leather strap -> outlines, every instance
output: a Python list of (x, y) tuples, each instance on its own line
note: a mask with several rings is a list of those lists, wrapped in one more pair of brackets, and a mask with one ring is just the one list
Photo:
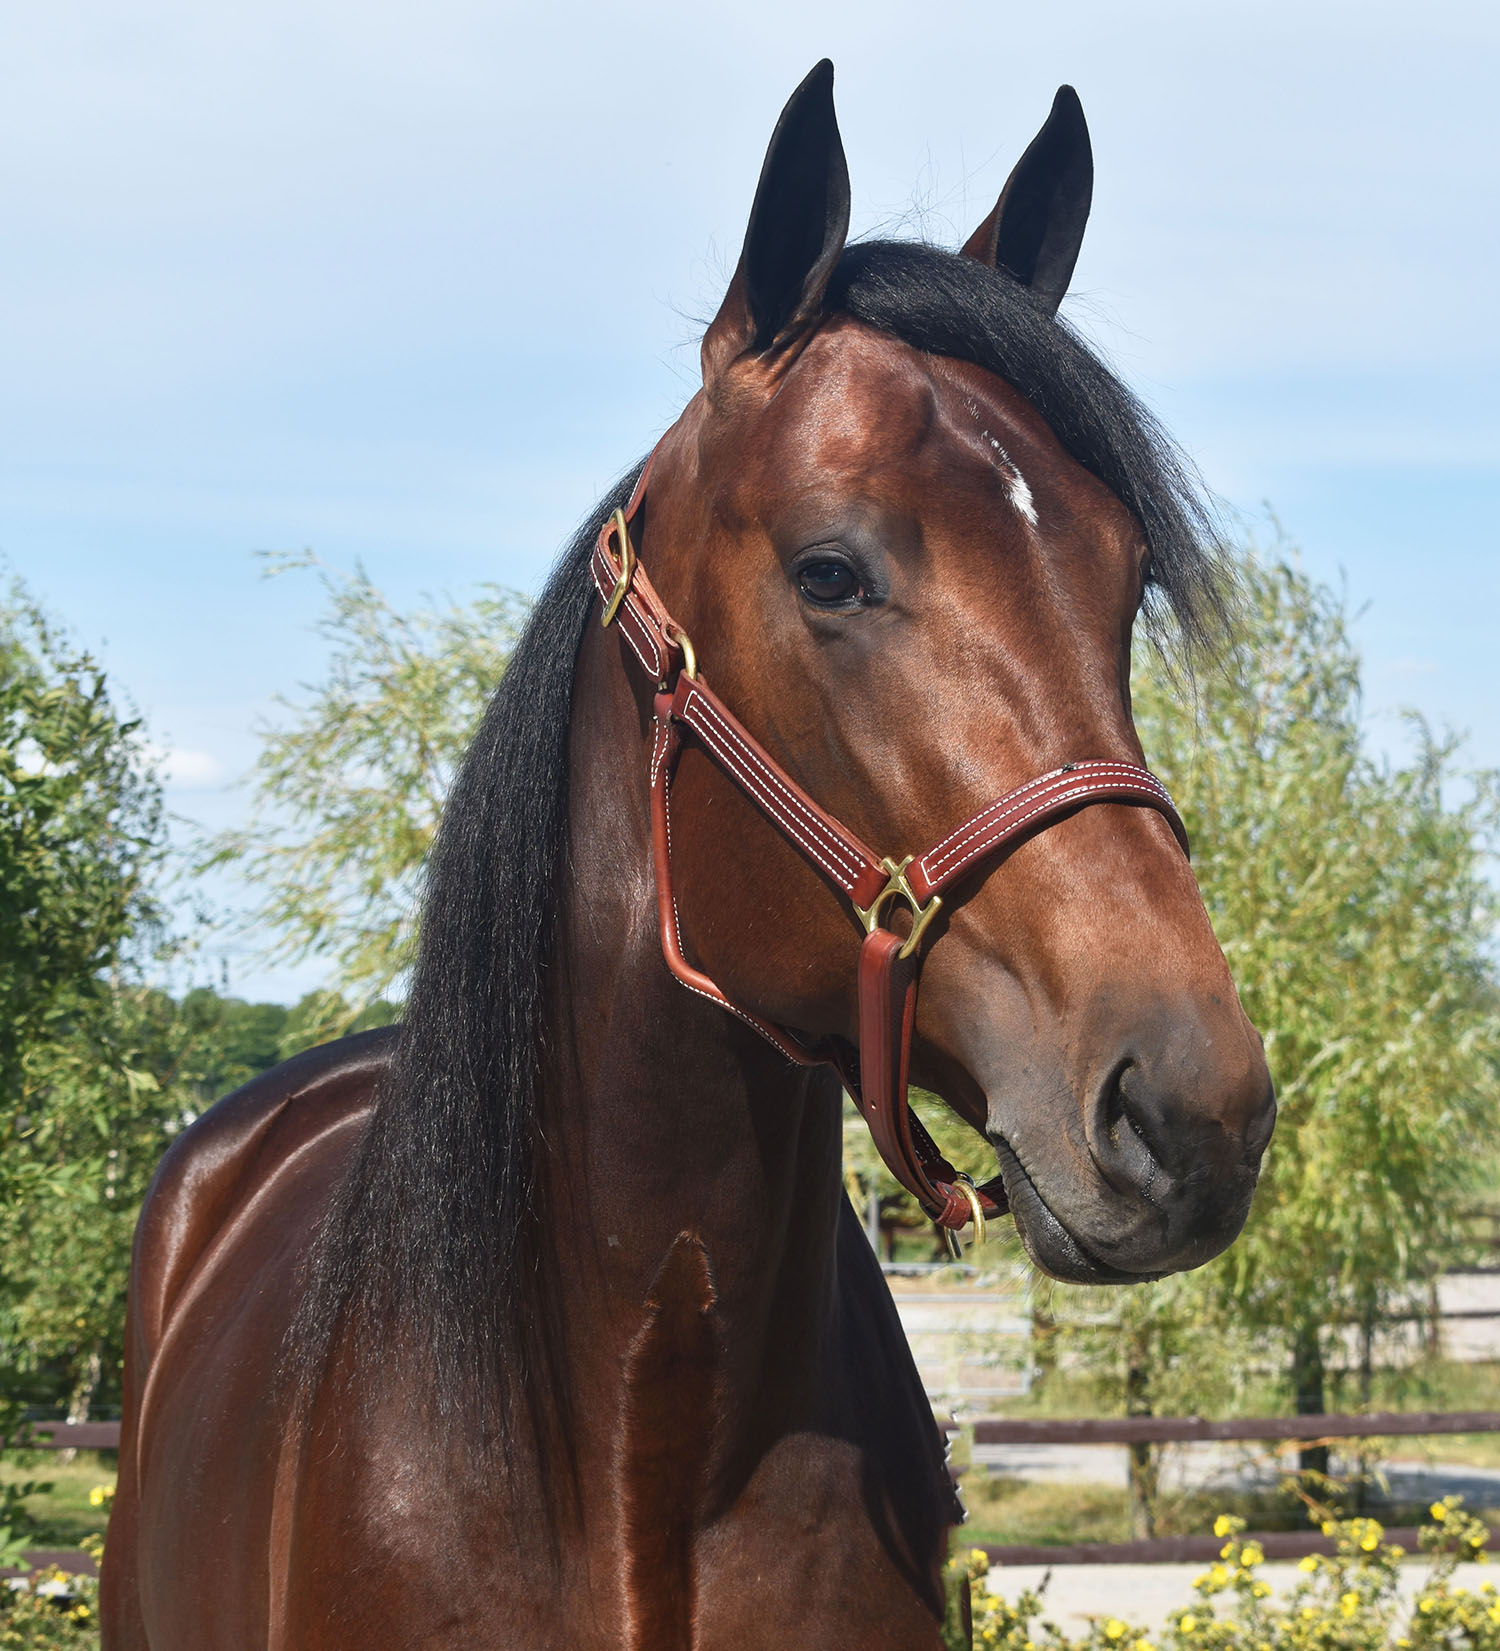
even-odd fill
[[(824, 809), (783, 769), (703, 680), (686, 667), (691, 648), (626, 543), (613, 545), (640, 511), (651, 467), (649, 458), (620, 521), (612, 516), (600, 533), (591, 563), (593, 581), (636, 659), (655, 685), (650, 780), (653, 855), (661, 945), (666, 965), (684, 986), (744, 1021), (795, 1063), (834, 1065), (859, 1107), (878, 1151), (893, 1174), (939, 1225), (956, 1231), (972, 1218), (969, 1197), (958, 1189), (959, 1177), (908, 1104), (908, 1072), (920, 970), (920, 931), (908, 938), (880, 926), (885, 912), (875, 902), (900, 897), (922, 928), (935, 912), (942, 893), (1044, 827), (1085, 805), (1107, 802), (1150, 807), (1163, 814), (1186, 853), (1188, 837), (1167, 790), (1149, 771), (1131, 762), (1085, 759), (1026, 782), (973, 814), (926, 852), (901, 864), (883, 858)], [(859, 1049), (808, 1048), (791, 1032), (735, 1004), (712, 979), (689, 963), (683, 951), (671, 866), (671, 785), (685, 730), (830, 884), (846, 898), (869, 929), (857, 958)], [(974, 1191), (986, 1216), (1008, 1207), (999, 1177)]]

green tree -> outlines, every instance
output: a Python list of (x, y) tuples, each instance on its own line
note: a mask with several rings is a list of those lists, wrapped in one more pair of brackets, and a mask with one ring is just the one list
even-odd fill
[(316, 570), (329, 605), (317, 628), (332, 646), (327, 678), (298, 700), (284, 700), (285, 721), (264, 729), (254, 774), (250, 823), (207, 844), (206, 864), (230, 865), (259, 888), (261, 897), (244, 926), (266, 938), (262, 953), (274, 962), (326, 958), (333, 966), (337, 991), (323, 1000), (321, 1030), (344, 1030), (381, 997), (398, 993), (413, 954), (416, 883), (455, 769), (503, 669), (527, 609), (523, 597), (486, 585), (469, 607), (432, 603), (400, 614), (360, 568), (347, 575), (334, 573), (309, 556), (289, 560), (280, 566)]
[(5, 1185), (26, 1172), (27, 1160), (13, 1150), (14, 1142), (40, 1123), (29, 1104), (28, 1064), (34, 1052), (69, 1036), (107, 1003), (107, 976), (119, 966), (129, 941), (156, 920), (149, 886), (163, 850), (160, 789), (138, 736), (138, 723), (121, 715), (110, 699), (103, 673), (87, 656), (73, 653), (18, 587), (0, 610), (0, 1103), (0, 1128), (10, 1132), (0, 1147), (0, 1219), (7, 1202)]
[[(94, 1070), (114, 1059), (112, 987), (135, 946), (158, 919), (150, 888), (163, 846), (159, 789), (133, 720), (116, 709), (98, 665), (70, 647), (18, 586), (0, 606), (0, 1438), (14, 1431), (18, 1410), (11, 1382), (15, 1315), (30, 1288), (20, 1253), (39, 1205), (71, 1198), (105, 1157), (96, 1126), (82, 1158), (58, 1151), (60, 1140), (80, 1123), (56, 1090), (58, 1072)], [(20, 1515), (7, 1495), (0, 1521), (15, 1531)]]
[[(1461, 774), (1455, 745), (1416, 725), (1417, 753), (1408, 764), (1376, 763), (1362, 744), (1358, 662), (1341, 600), (1285, 559), (1244, 564), (1245, 603), (1226, 670), (1205, 672), (1189, 708), (1145, 658), (1134, 673), (1135, 714), (1148, 759), (1172, 789), (1193, 838), (1197, 876), (1249, 1016), (1263, 1033), (1280, 1103), (1278, 1123), (1246, 1232), (1226, 1254), (1200, 1272), (1125, 1292), (1112, 1309), (1114, 1396), (1121, 1408), (1225, 1407), (1250, 1341), (1279, 1359), (1296, 1409), (1322, 1411), (1329, 1338), (1345, 1327), (1424, 1302), (1431, 1279), (1459, 1256), (1465, 1241), (1461, 1212), (1493, 1172), (1500, 1099), (1500, 1028), (1489, 948), (1494, 930), (1494, 892), (1482, 873), (1497, 824), (1496, 776)], [(1138, 1527), (1148, 1526), (1152, 1463), (1142, 1451)], [(1077, 1292), (1058, 1289), (1059, 1311), (1078, 1316)]]

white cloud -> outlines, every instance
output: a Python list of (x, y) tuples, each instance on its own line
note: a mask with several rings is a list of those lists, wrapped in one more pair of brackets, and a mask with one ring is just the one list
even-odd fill
[(206, 751), (181, 746), (161, 746), (153, 744), (147, 747), (149, 757), (156, 767), (167, 787), (177, 791), (198, 791), (216, 788), (224, 783), (227, 771), (219, 758)]

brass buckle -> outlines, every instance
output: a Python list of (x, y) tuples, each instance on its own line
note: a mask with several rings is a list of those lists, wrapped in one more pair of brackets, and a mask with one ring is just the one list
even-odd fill
[(881, 923), (887, 905), (893, 898), (905, 899), (912, 913), (912, 929), (897, 955), (903, 960), (915, 951), (927, 926), (942, 906), (941, 896), (933, 896), (924, 907), (911, 889), (905, 870), (915, 856), (909, 854), (898, 863), (889, 856), (883, 858), (881, 864), (888, 874), (888, 882), (867, 908), (854, 907), (867, 933), (871, 933)]
[(623, 509), (616, 508), (610, 521), (619, 541), (621, 570), (616, 583), (604, 607), (601, 624), (606, 630), (615, 617), (631, 586), (637, 562), (636, 556)]

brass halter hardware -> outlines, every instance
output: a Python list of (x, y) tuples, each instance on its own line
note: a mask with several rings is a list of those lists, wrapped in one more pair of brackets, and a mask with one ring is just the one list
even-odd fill
[[(953, 1186), (965, 1197), (970, 1207), (973, 1230), (973, 1236), (970, 1249), (977, 1248), (986, 1241), (986, 1222), (978, 1190), (969, 1175), (960, 1171), (954, 1178)], [(962, 1251), (957, 1232), (952, 1228), (944, 1226), (942, 1231), (949, 1255), (955, 1262), (961, 1259)]]
[(973, 1236), (971, 1248), (977, 1248), (986, 1241), (986, 1223), (981, 1201), (977, 1188), (969, 1175), (961, 1171), (955, 1178), (954, 1184), (965, 1197), (970, 1206), (973, 1226)]
[(906, 869), (914, 857), (909, 854), (898, 863), (890, 856), (884, 857), (881, 864), (888, 874), (888, 882), (867, 908), (854, 907), (867, 933), (872, 933), (882, 920), (886, 907), (892, 899), (900, 898), (907, 902), (912, 914), (912, 928), (898, 954), (901, 959), (909, 957), (916, 949), (927, 926), (942, 906), (941, 896), (933, 896), (924, 907), (912, 889), (906, 875)]
[(688, 633), (679, 625), (672, 623), (664, 628), (663, 634), (681, 649), (683, 656), (682, 672), (691, 680), (697, 681), (697, 662), (695, 650)]
[(634, 576), (637, 560), (624, 510), (616, 507), (611, 522), (619, 548), (621, 570), (616, 583), (604, 605), (602, 616), (602, 626), (607, 629), (614, 619), (630, 588)]

